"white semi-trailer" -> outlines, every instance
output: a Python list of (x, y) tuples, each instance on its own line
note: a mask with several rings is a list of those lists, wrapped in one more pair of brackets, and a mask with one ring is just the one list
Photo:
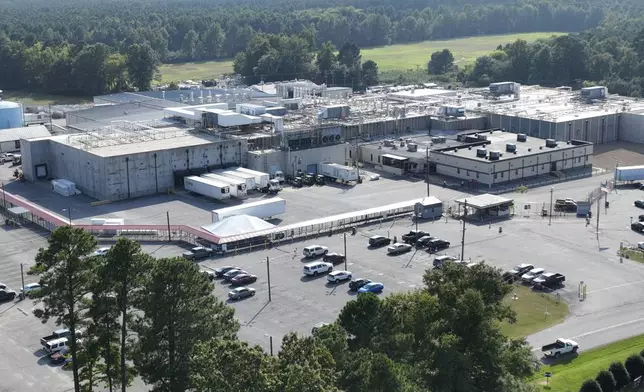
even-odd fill
[(212, 179), (216, 181), (225, 183), (230, 185), (230, 190), (231, 196), (240, 199), (244, 199), (247, 195), (247, 188), (246, 183), (243, 179), (231, 178), (216, 174), (212, 173), (207, 173), (200, 176), (204, 178)]
[(256, 190), (257, 186), (255, 181), (255, 177), (253, 175), (237, 172), (234, 170), (219, 170), (213, 173), (215, 174), (238, 180), (241, 179), (246, 182), (247, 191)]
[(255, 182), (258, 190), (269, 186), (270, 175), (267, 173), (257, 171), (241, 167), (237, 167), (239, 168), (233, 169), (237, 172), (253, 175), (255, 178)]
[(209, 197), (219, 200), (228, 199), (230, 198), (230, 185), (215, 180), (194, 176), (189, 176), (184, 178), (184, 188), (189, 191)]
[(644, 180), (644, 164), (639, 166), (635, 166), (615, 167), (615, 181), (618, 182), (637, 181)]
[(342, 165), (333, 163), (318, 163), (318, 173), (328, 178), (345, 181), (358, 181), (359, 176), (357, 168)]
[(232, 216), (245, 215), (254, 216), (263, 219), (270, 219), (273, 217), (284, 213), (286, 209), (286, 200), (276, 197), (274, 198), (268, 199), (250, 203), (246, 203), (236, 206), (228, 207), (215, 210), (212, 211), (212, 223), (216, 222)]

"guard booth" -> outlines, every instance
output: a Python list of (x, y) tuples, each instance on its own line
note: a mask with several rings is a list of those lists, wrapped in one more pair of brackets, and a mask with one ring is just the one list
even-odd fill
[(466, 216), (474, 219), (479, 218), (481, 219), (486, 218), (509, 217), (512, 215), (513, 211), (514, 200), (512, 199), (490, 194), (481, 194), (483, 195), (473, 196), (455, 200), (458, 206), (458, 216)]
[(443, 205), (442, 201), (437, 198), (432, 196), (433, 197), (426, 197), (421, 200), (415, 204), (414, 215), (416, 219), (436, 219), (441, 217), (443, 213)]

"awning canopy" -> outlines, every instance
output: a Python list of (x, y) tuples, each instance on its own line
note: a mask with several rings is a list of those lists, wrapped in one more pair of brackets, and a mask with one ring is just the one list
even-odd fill
[(513, 199), (510, 199), (495, 195), (489, 194), (481, 194), (483, 195), (474, 196), (455, 200), (456, 204), (463, 205), (467, 204), (467, 207), (478, 209), (483, 209), (490, 208), (502, 205), (508, 205), (514, 203)]
[(30, 211), (23, 207), (16, 206), (18, 207), (9, 208), (8, 210), (9, 212), (17, 215), (21, 215), (27, 213), (31, 212)]
[(202, 226), (203, 229), (221, 238), (260, 231), (269, 229), (275, 226), (257, 217), (246, 215), (238, 215), (236, 216), (232, 216), (211, 224)]
[(399, 156), (391, 154), (383, 154), (382, 157), (387, 158), (394, 160), (403, 161), (410, 159), (408, 158)]

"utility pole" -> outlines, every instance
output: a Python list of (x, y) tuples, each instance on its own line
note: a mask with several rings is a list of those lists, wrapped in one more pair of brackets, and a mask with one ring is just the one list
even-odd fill
[(24, 294), (25, 296), (24, 289), (25, 291), (24, 286), (25, 288), (24, 278), (23, 263), (20, 264), (21, 274), (22, 288), (23, 288), (20, 293), (20, 294), (21, 299), (24, 299)]
[(7, 206), (6, 205), (6, 196), (5, 191), (4, 184), (5, 183), (1, 182), (0, 183), (2, 189), (3, 197), (3, 207), (6, 213)]
[[(266, 257), (267, 274), (268, 278), (268, 288), (269, 302), (273, 301), (272, 300), (271, 290), (270, 271), (270, 264), (269, 257)], [(271, 341), (272, 343), (272, 338)], [(272, 356), (272, 353), (271, 354)]]
[(166, 214), (167, 220), (168, 238), (168, 242), (171, 242), (171, 233), (170, 224), (169, 211), (167, 211)]
[(597, 239), (599, 239), (599, 223), (600, 213), (601, 195), (597, 200), (597, 214), (596, 221), (597, 219), (596, 228)]
[(346, 239), (346, 233), (345, 231), (343, 239), (344, 241), (344, 249), (345, 267), (345, 271), (349, 270), (348, 269), (347, 262), (347, 256)]
[(270, 349), (270, 355), (273, 356), (273, 339), (272, 334), (270, 337), (269, 335)]
[(53, 119), (51, 105), (50, 103), (49, 106), (50, 128), (50, 132), (53, 133)]
[[(72, 221), (71, 210), (71, 206), (70, 208), (64, 209), (63, 210), (63, 211), (67, 211), (68, 215), (68, 225), (71, 226), (72, 226)], [(4, 190), (3, 193), (4, 195)]]
[(427, 146), (426, 151), (426, 181), (427, 193), (427, 197), (431, 196), (430, 195), (430, 191), (429, 174), (430, 169), (429, 168), (429, 146)]
[(462, 219), (463, 223), (462, 230), (461, 253), (461, 260), (465, 260), (464, 256), (465, 238), (466, 225), (467, 209), (467, 201), (465, 198), (464, 207), (464, 214)]
[(551, 225), (552, 218), (553, 200), (553, 195), (554, 189), (555, 188), (551, 187), (550, 192), (550, 199), (549, 216), (549, 225)]

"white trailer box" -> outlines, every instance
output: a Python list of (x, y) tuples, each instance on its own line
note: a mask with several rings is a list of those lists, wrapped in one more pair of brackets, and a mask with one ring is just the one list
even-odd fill
[(227, 207), (212, 211), (212, 223), (216, 222), (232, 216), (243, 215), (247, 215), (257, 217), (263, 219), (269, 219), (277, 215), (284, 213), (286, 208), (286, 200), (276, 197), (255, 202), (242, 204), (237, 206)]
[(631, 181), (635, 181), (644, 180), (644, 165), (636, 166), (615, 167), (615, 182)]
[(230, 190), (231, 196), (237, 198), (241, 199), (247, 197), (247, 189), (246, 182), (242, 179), (235, 179), (212, 173), (207, 173), (200, 176), (204, 178), (212, 179), (219, 182), (225, 183), (230, 185)]
[(221, 200), (230, 198), (230, 185), (213, 180), (194, 176), (189, 176), (184, 178), (184, 188), (189, 191), (209, 197), (219, 200)]
[(318, 166), (318, 173), (330, 178), (343, 180), (344, 181), (358, 181), (358, 171), (356, 168), (333, 163), (319, 163)]
[(255, 181), (254, 176), (241, 173), (237, 172), (233, 170), (219, 170), (212, 173), (226, 177), (236, 180), (242, 180), (246, 182), (247, 191), (254, 190), (257, 188)]
[(269, 185), (270, 175), (267, 173), (257, 171), (241, 167), (239, 167), (233, 170), (237, 171), (235, 172), (243, 173), (255, 176), (255, 182), (258, 189), (264, 188)]

